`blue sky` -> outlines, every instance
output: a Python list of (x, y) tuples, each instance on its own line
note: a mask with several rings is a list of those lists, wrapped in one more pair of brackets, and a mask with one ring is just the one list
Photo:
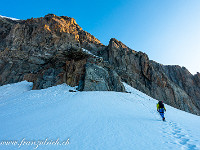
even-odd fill
[(115, 38), (121, 41), (128, 46), (133, 49), (147, 53), (150, 59), (166, 65), (177, 65), (184, 66), (192, 73), (200, 72), (200, 0), (97, 0), (90, 1), (86, 0), (82, 1), (78, 0), (71, 1), (65, 0), (33, 0), (26, 1), (24, 0), (7, 0), (2, 2), (1, 0), (0, 15), (22, 19), (41, 17), (49, 13), (53, 13), (59, 16), (63, 15), (75, 18), (78, 24), (85, 30), (97, 37), (103, 44), (107, 45), (110, 39), (111, 38)]

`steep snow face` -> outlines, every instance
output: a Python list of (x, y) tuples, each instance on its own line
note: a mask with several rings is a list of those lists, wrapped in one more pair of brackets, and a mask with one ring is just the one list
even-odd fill
[(19, 20), (19, 19), (8, 17), (0, 15), (0, 17), (9, 19), (14, 20)]
[(65, 84), (41, 90), (31, 90), (32, 83), (24, 82), (8, 85), (0, 87), (0, 149), (14, 150), (19, 148), (23, 150), (29, 149), (50, 150), (57, 150), (61, 149), (70, 150), (91, 150), (95, 149), (114, 150), (120, 150), (118, 149), (128, 150), (132, 149), (139, 150), (145, 149), (150, 150), (160, 149), (164, 150), (193, 149), (200, 149), (200, 117), (179, 110), (166, 105), (166, 122), (163, 122), (156, 110), (156, 105), (157, 101), (124, 83), (127, 91), (132, 93), (108, 92), (69, 92), (69, 90), (75, 91), (75, 88), (70, 87)]

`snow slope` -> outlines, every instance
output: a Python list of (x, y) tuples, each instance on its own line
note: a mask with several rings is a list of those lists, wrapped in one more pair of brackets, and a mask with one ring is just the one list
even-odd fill
[(20, 20), (18, 19), (9, 17), (3, 16), (0, 15), (0, 17), (9, 19), (14, 20)]
[(200, 117), (179, 110), (166, 105), (166, 122), (161, 121), (160, 115), (156, 112), (156, 105), (157, 101), (125, 84), (127, 91), (132, 93), (108, 92), (69, 92), (69, 90), (76, 90), (72, 87), (70, 87), (65, 84), (41, 90), (30, 90), (31, 83), (24, 81), (16, 84), (7, 85), (0, 87), (0, 150), (11, 150), (20, 149), (25, 150), (29, 149), (50, 150), (126, 150), (154, 150), (158, 149), (167, 150), (177, 150), (181, 149), (190, 150), (200, 149)]

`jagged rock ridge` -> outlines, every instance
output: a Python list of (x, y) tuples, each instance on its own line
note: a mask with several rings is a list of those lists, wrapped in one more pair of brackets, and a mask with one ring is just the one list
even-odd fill
[(157, 99), (163, 100), (167, 103), (177, 108), (196, 114), (200, 115), (200, 74), (198, 73), (193, 76), (186, 68), (182, 68), (178, 66), (165, 66), (150, 60), (146, 54), (141, 52), (137, 52), (129, 48), (121, 42), (115, 39), (111, 39), (108, 46), (103, 45), (99, 40), (89, 33), (85, 31), (76, 23), (75, 19), (69, 17), (63, 16), (60, 17), (52, 14), (49, 14), (44, 17), (24, 20), (13, 20), (0, 17), (0, 85), (17, 82), (24, 80), (30, 81), (34, 83), (34, 89), (40, 89), (63, 83), (73, 86), (78, 86), (78, 90), (94, 90), (117, 91), (125, 91), (122, 82), (123, 81), (137, 89)]

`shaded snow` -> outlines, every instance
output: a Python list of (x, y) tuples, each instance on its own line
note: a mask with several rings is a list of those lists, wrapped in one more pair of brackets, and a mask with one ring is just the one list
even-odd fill
[(16, 97), (16, 96), (28, 91), (30, 91), (32, 89), (33, 83), (31, 82), (23, 81), (21, 82), (12, 84), (8, 84), (3, 86), (0, 86), (0, 100), (5, 100), (11, 97)]
[[(0, 118), (0, 143), (4, 140), (16, 140), (20, 141), (24, 138), (27, 140), (44, 140), (47, 138), (53, 140), (59, 139), (61, 141), (69, 139), (69, 144), (64, 146), (52, 145), (41, 145), (36, 149), (45, 150), (56, 150), (60, 149), (71, 150), (92, 150), (96, 149), (109, 150), (144, 150), (154, 150), (159, 148), (163, 150), (194, 149), (200, 149), (200, 127), (200, 117), (171, 107), (167, 105), (166, 122), (163, 122), (156, 110), (156, 105), (157, 101), (124, 83), (127, 91), (132, 93), (108, 92), (69, 92), (70, 89), (74, 90), (76, 89), (65, 84), (41, 90), (29, 90), (30, 83), (26, 82), (20, 82), (20, 83), (9, 85), (7, 89), (7, 93), (1, 91), (5, 90), (7, 86), (0, 87)], [(13, 150), (18, 149), (18, 146), (0, 144), (0, 149)], [(31, 145), (27, 146), (23, 145), (19, 149), (32, 149), (37, 145)], [(7, 102), (12, 101), (5, 105), (1, 105), (5, 97)], [(16, 96), (12, 96), (16, 93)]]
[(88, 54), (93, 56), (94, 57), (103, 59), (103, 57), (98, 57), (100, 56), (95, 55), (88, 50), (83, 48), (82, 47), (82, 51)]

